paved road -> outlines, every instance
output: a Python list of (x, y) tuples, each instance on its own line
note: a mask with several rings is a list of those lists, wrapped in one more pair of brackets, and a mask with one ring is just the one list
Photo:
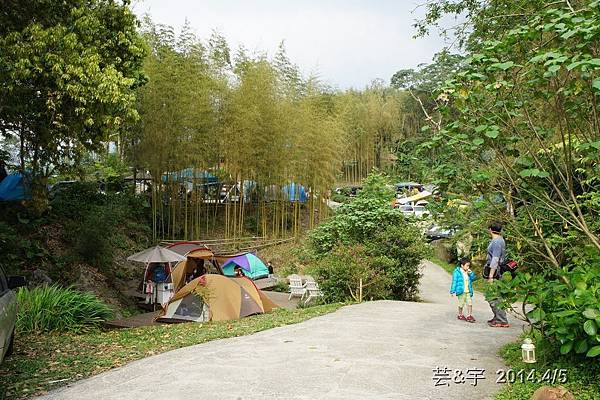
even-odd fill
[[(455, 305), (448, 293), (450, 277), (442, 268), (425, 262), (421, 291), (423, 303), (380, 301), (345, 307), (336, 312), (298, 324), (274, 329), (244, 337), (221, 340), (177, 350), (141, 360), (51, 393), (44, 399), (116, 399), (154, 400), (159, 399), (311, 399), (449, 399), (491, 399), (500, 386), (495, 383), (497, 369), (505, 367), (495, 353), (500, 347), (518, 336), (521, 327), (514, 325), (509, 329), (489, 328), (483, 321), (490, 316), (489, 307), (478, 293), (475, 298), (475, 316), (479, 322), (472, 324), (456, 320)], [(484, 368), (486, 378), (475, 387), (468, 383), (434, 387), (432, 368), (437, 366), (452, 369)]]

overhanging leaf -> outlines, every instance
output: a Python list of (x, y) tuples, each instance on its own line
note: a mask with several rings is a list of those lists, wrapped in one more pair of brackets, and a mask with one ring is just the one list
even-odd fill
[(587, 352), (586, 357), (595, 357), (599, 355), (600, 355), (600, 344), (599, 346), (595, 346), (593, 347)]
[(599, 317), (600, 317), (600, 311), (596, 309), (587, 308), (583, 313), (584, 316), (589, 319), (595, 319)]
[(574, 342), (573, 341), (569, 341), (561, 346), (560, 349), (560, 353), (564, 355), (569, 353), (572, 350)]
[(575, 351), (577, 354), (581, 354), (586, 352), (588, 350), (588, 346), (587, 341), (586, 339), (580, 339), (582, 340), (578, 340), (575, 345)]
[(584, 331), (590, 336), (595, 336), (597, 332), (597, 328), (594, 320), (589, 320), (584, 323)]

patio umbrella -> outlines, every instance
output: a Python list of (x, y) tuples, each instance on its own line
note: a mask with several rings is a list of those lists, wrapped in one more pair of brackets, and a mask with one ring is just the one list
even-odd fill
[(186, 260), (186, 257), (168, 249), (159, 246), (155, 246), (155, 247), (144, 250), (131, 256), (126, 259), (132, 261), (140, 262), (145, 264), (154, 263), (169, 263), (182, 261)]

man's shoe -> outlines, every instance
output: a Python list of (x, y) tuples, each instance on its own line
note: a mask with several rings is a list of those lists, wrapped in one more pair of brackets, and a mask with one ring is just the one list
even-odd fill
[(459, 320), (465, 321), (468, 319), (463, 315), (461, 314), (457, 316), (458, 321)]
[(488, 320), (487, 321), (488, 324), (494, 322), (495, 320), (493, 317), (492, 319)]
[(476, 322), (475, 318), (471, 315), (469, 315), (466, 319), (467, 322), (474, 323)]
[(501, 323), (497, 321), (493, 321), (487, 324), (490, 325), (488, 326), (495, 328), (509, 328), (510, 326), (509, 324)]

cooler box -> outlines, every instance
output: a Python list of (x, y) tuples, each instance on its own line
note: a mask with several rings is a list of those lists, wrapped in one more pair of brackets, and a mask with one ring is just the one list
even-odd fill
[(173, 294), (173, 284), (171, 283), (158, 283), (157, 286), (157, 303), (162, 304), (166, 304), (171, 298)]

